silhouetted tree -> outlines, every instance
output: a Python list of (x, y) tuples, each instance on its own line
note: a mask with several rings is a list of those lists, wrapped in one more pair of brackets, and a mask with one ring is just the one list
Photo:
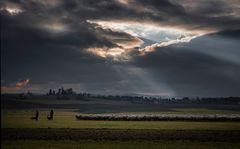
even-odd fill
[(51, 90), (50, 88), (49, 93), (48, 95), (52, 95), (52, 88)]

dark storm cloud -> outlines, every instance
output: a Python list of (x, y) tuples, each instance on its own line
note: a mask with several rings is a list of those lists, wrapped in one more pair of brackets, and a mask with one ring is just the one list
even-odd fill
[(76, 82), (83, 81), (87, 79), (94, 81), (99, 80), (90, 74), (95, 74), (95, 71), (99, 72), (98, 75), (100, 81), (109, 81), (115, 77), (110, 78), (101, 73), (101, 70), (107, 71), (109, 75), (113, 75), (110, 68), (105, 65), (105, 60), (85, 52), (83, 48), (94, 45), (99, 46), (114, 46), (111, 42), (98, 37), (89, 27), (79, 25), (79, 30), (75, 28), (74, 32), (58, 34), (50, 33), (44, 30), (31, 27), (25, 26), (21, 20), (21, 18), (12, 20), (2, 15), (2, 21), (4, 22), (2, 25), (2, 38), (3, 48), (1, 48), (2, 60), (2, 77), (13, 81), (22, 78), (29, 77), (36, 83), (46, 83), (49, 81), (55, 81), (63, 83), (68, 82)]
[[(21, 1), (16, 0), (0, 1), (1, 17), (1, 65), (2, 85), (6, 87), (11, 86), (15, 82), (29, 78), (32, 85), (38, 85), (44, 87), (57, 87), (64, 84), (70, 86), (74, 86), (80, 90), (104, 92), (141, 92), (148, 91), (163, 83), (168, 85), (167, 89), (163, 87), (158, 89), (168, 92), (173, 92), (177, 95), (186, 95), (190, 94), (205, 95), (217, 95), (217, 93), (222, 93), (222, 95), (237, 95), (236, 89), (240, 84), (239, 80), (236, 76), (239, 74), (238, 47), (239, 31), (234, 30), (239, 28), (240, 24), (239, 14), (239, 2), (235, 0), (227, 1), (208, 1), (200, 2), (185, 0), (176, 1), (164, 0), (151, 0), (147, 1), (141, 0), (70, 0), (64, 1), (50, 0)], [(212, 36), (219, 36), (214, 44), (228, 40), (228, 43), (234, 54), (216, 55), (218, 48), (204, 52), (204, 48), (199, 48), (199, 43), (210, 45), (212, 44), (201, 40), (192, 45), (187, 44), (182, 47), (166, 47), (148, 55), (142, 56), (134, 56), (131, 62), (113, 62), (110, 60), (102, 58), (87, 52), (85, 49), (93, 47), (122, 48), (122, 44), (138, 46), (140, 39), (129, 34), (129, 33), (107, 29), (93, 23), (89, 23), (89, 20), (102, 20), (109, 21), (151, 23), (162, 26), (172, 26), (192, 30), (224, 30), (226, 31)], [(205, 37), (208, 42), (212, 37)], [(145, 70), (152, 74), (145, 73), (144, 75)], [(229, 46), (225, 46), (227, 50)], [(133, 56), (135, 51), (132, 51)]]
[(51, 2), (47, 1), (25, 1), (17, 3), (19, 5), (28, 13), (42, 19), (46, 18), (53, 19), (59, 18), (64, 20), (64, 16), (67, 22), (68, 20), (79, 22), (90, 19), (107, 20), (129, 21), (150, 22), (163, 25), (182, 26), (191, 29), (198, 29), (211, 27), (212, 28), (224, 29), (229, 27), (233, 28), (237, 28), (240, 24), (239, 19), (239, 2), (234, 0), (228, 1), (208, 1), (200, 2), (184, 0), (178, 1), (178, 4), (176, 1), (160, 0), (152, 0), (148, 1), (142, 0), (126, 0), (126, 3), (124, 4), (117, 0), (104, 0), (96, 2), (95, 0), (83, 0), (77, 1), (73, 0), (67, 1), (55, 1), (55, 0)]
[(234, 39), (240, 39), (240, 29), (236, 29), (238, 30), (227, 30), (220, 32), (212, 34), (211, 36), (221, 36), (229, 38), (234, 38), (232, 39), (236, 38)]
[[(229, 5), (230, 2), (223, 1), (217, 2), (218, 1), (208, 2), (204, 2), (204, 5), (199, 4), (199, 7), (195, 6), (191, 11), (184, 7), (185, 2), (178, 3), (174, 1), (162, 0), (164, 1), (152, 0), (148, 1), (140, 0), (129, 0), (127, 4), (123, 5), (117, 1), (100, 1), (99, 3), (95, 3), (90, 1), (81, 3), (80, 7), (74, 9), (73, 14), (80, 18), (106, 20), (113, 20), (122, 21), (154, 23), (159, 25), (168, 26), (176, 26), (194, 30), (195, 29), (213, 29), (224, 30), (230, 28), (235, 29), (239, 27), (240, 23), (239, 16), (240, 16), (239, 7), (235, 7), (235, 5), (240, 5), (240, 3), (236, 1), (231, 2), (234, 4)], [(78, 14), (87, 14), (83, 16)]]

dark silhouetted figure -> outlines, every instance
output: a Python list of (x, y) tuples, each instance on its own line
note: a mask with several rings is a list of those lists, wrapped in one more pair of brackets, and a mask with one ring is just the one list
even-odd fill
[(38, 121), (39, 113), (40, 112), (36, 111), (35, 117), (31, 117), (32, 120), (34, 120)]
[(47, 117), (48, 120), (53, 120), (53, 115), (54, 113), (52, 109), (50, 112), (50, 115), (48, 116)]

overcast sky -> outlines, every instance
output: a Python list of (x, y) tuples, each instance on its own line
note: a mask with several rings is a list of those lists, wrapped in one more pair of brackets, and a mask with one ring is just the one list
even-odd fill
[(21, 0), (0, 0), (1, 26), (1, 92), (25, 92), (29, 90), (36, 93), (43, 93), (51, 88), (56, 89), (60, 87), (71, 88), (78, 92), (87, 92), (101, 94), (132, 94), (174, 96), (240, 96), (240, 0), (234, 0), (145, 0), (31, 0), (27, 1)]

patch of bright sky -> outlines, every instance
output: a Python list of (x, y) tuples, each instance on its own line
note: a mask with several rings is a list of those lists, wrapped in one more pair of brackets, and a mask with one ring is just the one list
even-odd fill
[(106, 21), (93, 21), (88, 20), (88, 22), (97, 24), (104, 28), (110, 28), (114, 30), (123, 31), (128, 33), (134, 36), (136, 36), (140, 38), (144, 38), (155, 42), (165, 42), (165, 41), (177, 39), (179, 37), (183, 35), (194, 34), (191, 32), (187, 32), (186, 30), (182, 30), (180, 29), (163, 27), (150, 24), (133, 23), (125, 22), (118, 22), (110, 21), (112, 22)]
[[(118, 31), (128, 33), (133, 36), (139, 38), (143, 41), (141, 44), (140, 48), (138, 50), (140, 55), (145, 55), (146, 53), (153, 52), (158, 48), (180, 43), (189, 42), (193, 39), (197, 37), (205, 34), (204, 31), (199, 31), (189, 30), (189, 31), (183, 28), (177, 28), (161, 26), (152, 24), (132, 22), (123, 22), (111, 21), (91, 20), (87, 20), (88, 23), (98, 24), (101, 28), (106, 29), (110, 29), (114, 31)], [(117, 49), (116, 51), (114, 48), (114, 52), (111, 52), (111, 50), (102, 50), (98, 48), (95, 48), (87, 50), (102, 57), (107, 57), (107, 55), (109, 55), (113, 57), (121, 56), (126, 51)]]
[(6, 10), (9, 14), (13, 16), (23, 12), (23, 10), (17, 7), (13, 6), (8, 6), (4, 8), (1, 8), (1, 11)]

